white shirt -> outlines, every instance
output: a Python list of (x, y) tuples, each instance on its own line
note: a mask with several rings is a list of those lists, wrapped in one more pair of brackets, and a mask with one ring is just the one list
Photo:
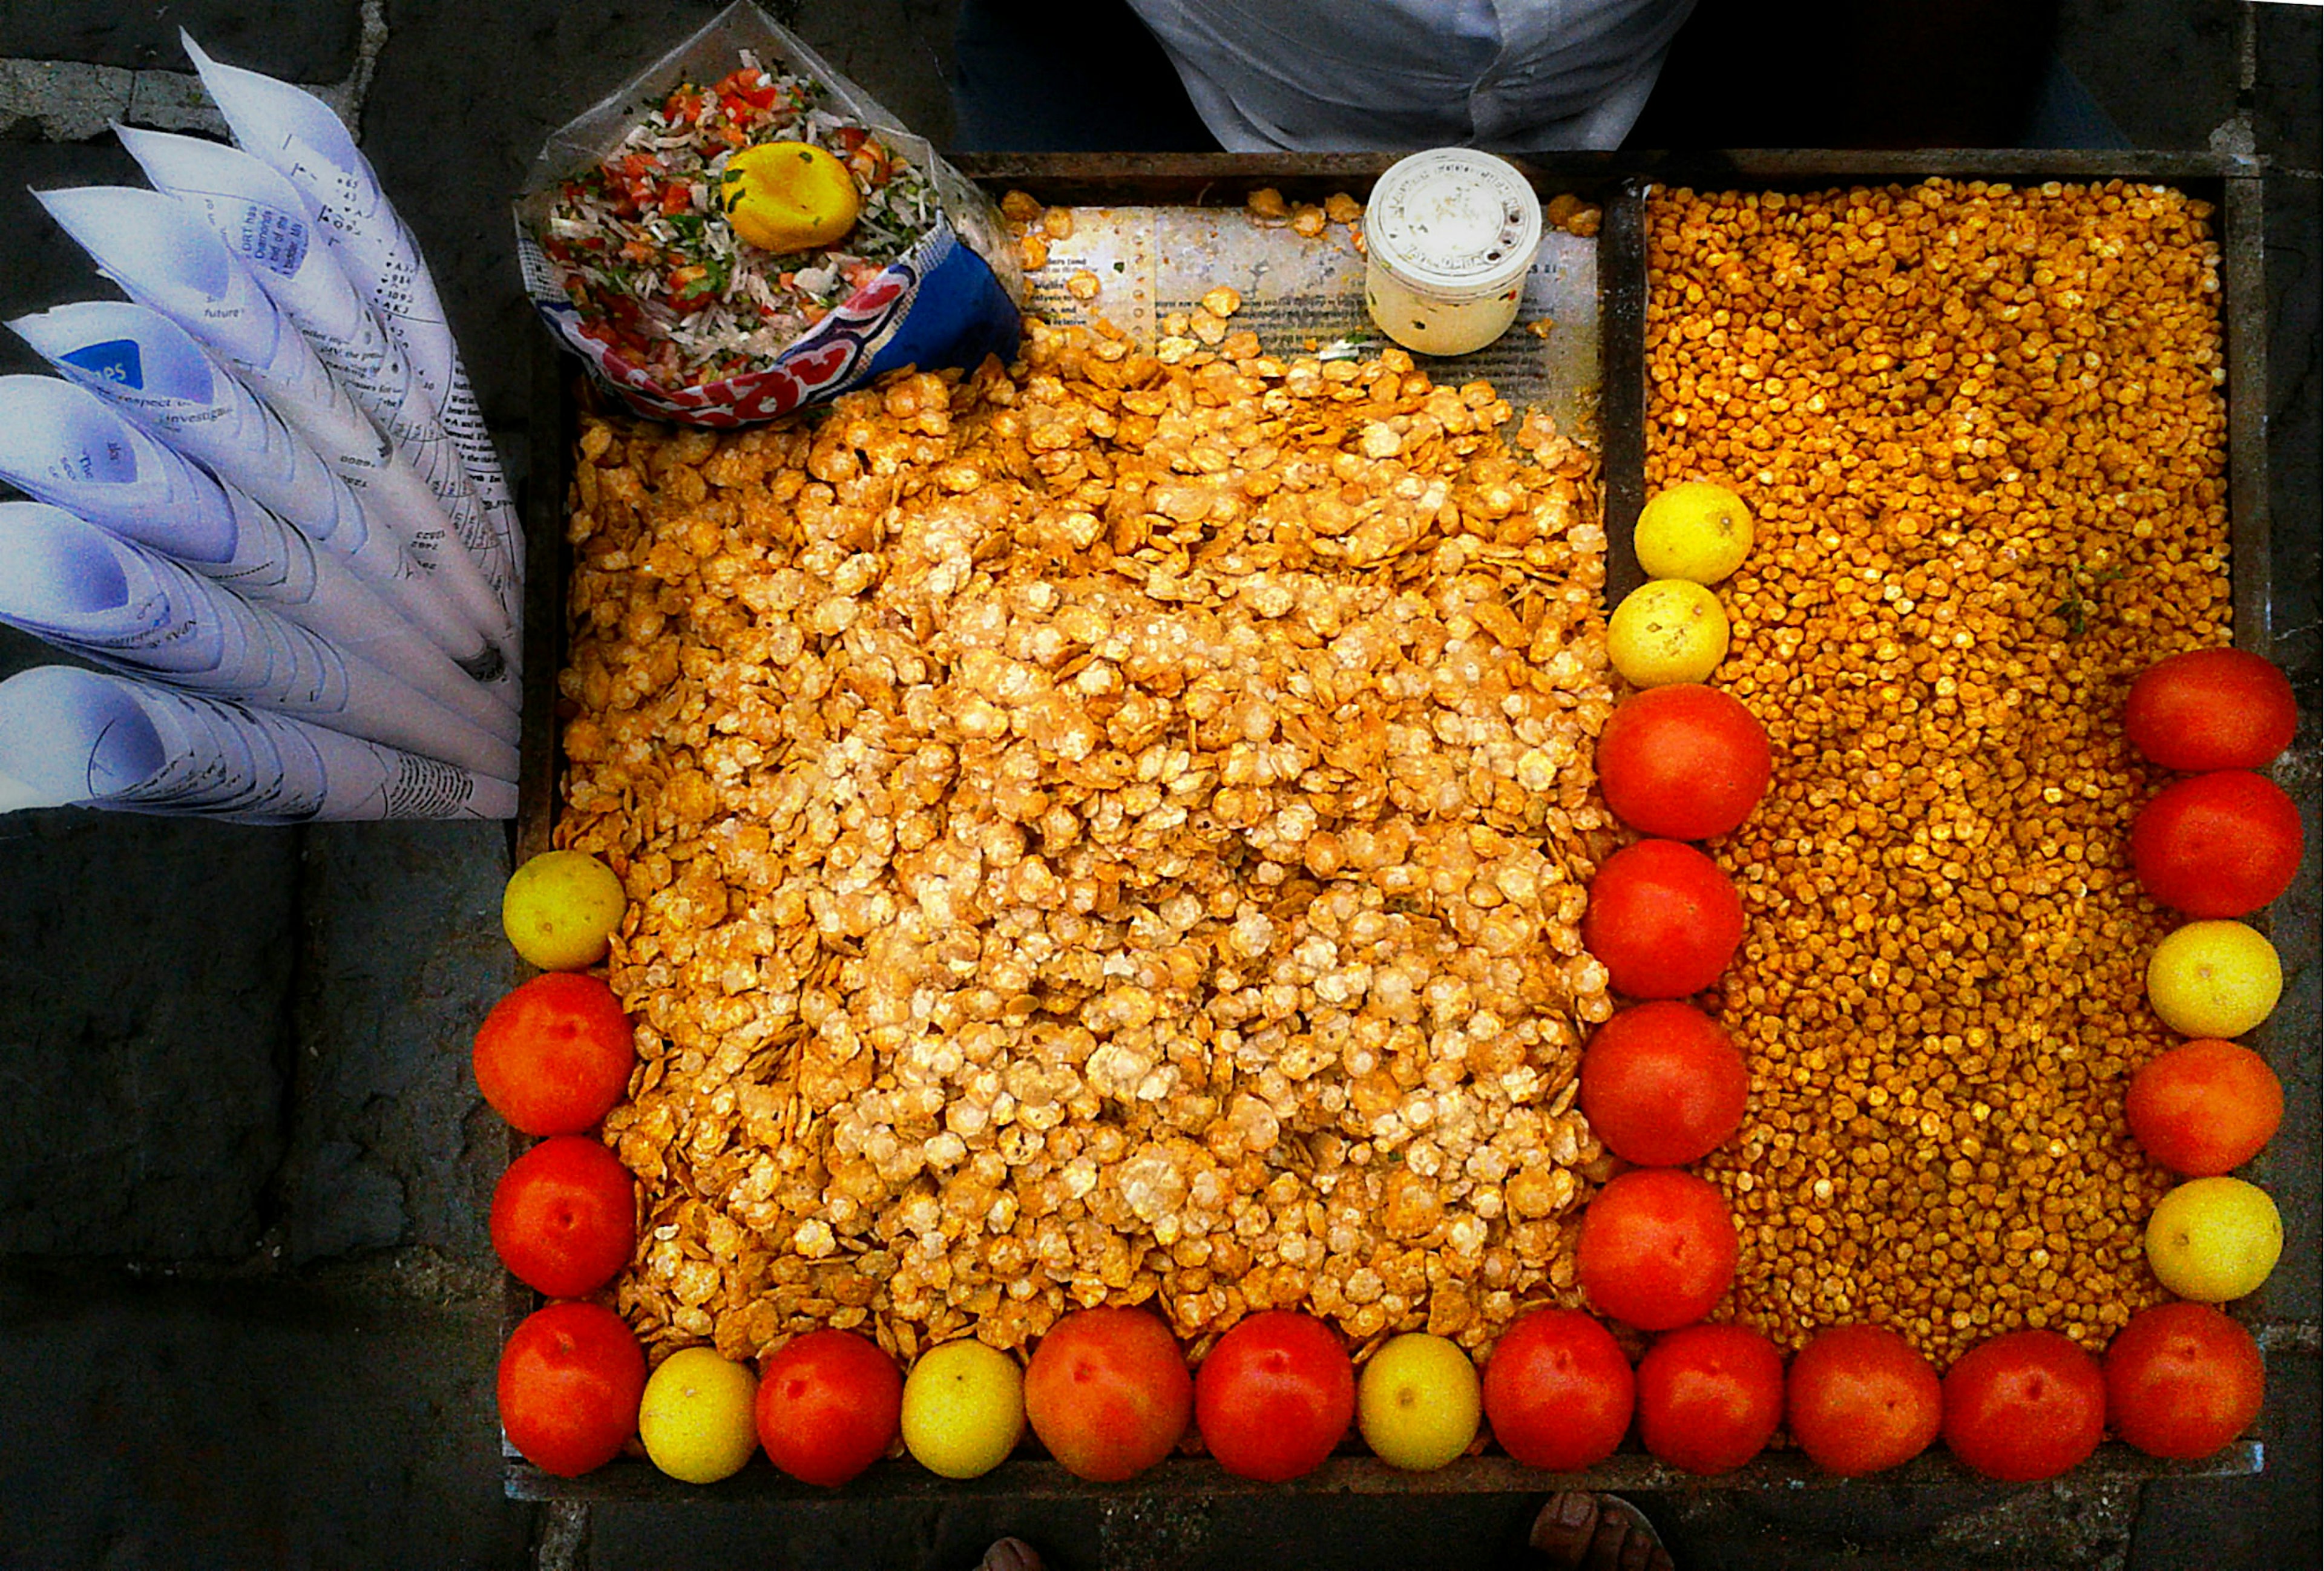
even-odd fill
[(1644, 106), (1674, 35), (1693, 0), (1129, 0), (1175, 63), (1194, 107), (1223, 148), (1232, 152), (1400, 150), (1457, 144), (1509, 151), (1617, 147)]

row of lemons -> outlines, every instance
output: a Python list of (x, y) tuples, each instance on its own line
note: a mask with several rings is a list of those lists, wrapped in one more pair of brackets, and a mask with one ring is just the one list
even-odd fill
[(1733, 491), (1709, 481), (1687, 481), (1672, 485), (1650, 498), (1635, 524), (1634, 552), (1649, 580), (1624, 597), (1607, 625), (1609, 659), (1624, 679), (1639, 688), (1706, 681), (1728, 653), (1730, 629), (1725, 608), (1711, 587), (1739, 568), (1753, 543), (1748, 509)]

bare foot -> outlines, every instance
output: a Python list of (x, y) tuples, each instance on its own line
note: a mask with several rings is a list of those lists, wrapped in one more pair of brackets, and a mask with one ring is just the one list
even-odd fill
[(988, 1548), (975, 1571), (1042, 1571), (1043, 1564), (1037, 1551), (1023, 1540), (1011, 1537), (998, 1540)]
[(1615, 1496), (1568, 1492), (1553, 1496), (1536, 1519), (1529, 1536), (1529, 1546), (1561, 1571), (1674, 1571), (1674, 1564), (1649, 1522), (1635, 1507)]

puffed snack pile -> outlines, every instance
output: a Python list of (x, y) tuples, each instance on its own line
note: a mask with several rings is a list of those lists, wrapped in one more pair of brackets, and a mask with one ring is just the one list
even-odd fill
[(605, 1135), (641, 1181), (649, 1214), (617, 1304), (652, 1347), (703, 1342), (741, 1357), (814, 1325), (862, 1328), (899, 1356), (964, 1332), (1013, 1349), (1076, 1305), (1155, 1303), (1197, 1354), (1245, 1312), (1302, 1305), (1363, 1340), (1420, 1326), (1483, 1346), (1527, 1299), (1571, 1302), (1579, 1208), (1609, 1161), (1572, 1104), (1582, 1036), (1613, 1007), (1578, 931), (1587, 881), (1613, 841), (1591, 772), (1593, 739), (1609, 711), (1595, 456), (1534, 413), (1519, 424), (1489, 386), (1434, 387), (1408, 357), (1273, 360), (1242, 330), (1162, 362), (1106, 326), (1060, 333), (1032, 323), (1024, 362), (960, 375), (903, 374), (810, 419), (724, 436), (587, 418), (572, 503), (571, 657), (560, 680), (565, 808), (556, 838), (616, 868), (633, 902), (612, 954), (611, 983), (637, 1021), (642, 1062)]

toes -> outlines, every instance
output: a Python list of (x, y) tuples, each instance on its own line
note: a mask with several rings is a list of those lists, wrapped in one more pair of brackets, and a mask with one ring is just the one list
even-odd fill
[(1673, 1562), (1657, 1540), (1655, 1533), (1642, 1513), (1628, 1502), (1610, 1501), (1602, 1514), (1600, 1530), (1602, 1536), (1609, 1523), (1618, 1530), (1618, 1545), (1609, 1566), (1615, 1571), (1673, 1571)]
[(1547, 1557), (1554, 1566), (1582, 1567), (1601, 1515), (1594, 1497), (1582, 1492), (1564, 1492), (1552, 1497), (1537, 1515), (1529, 1536), (1529, 1546)]
[(991, 1544), (980, 1564), (977, 1571), (1042, 1571), (1042, 1562), (1038, 1553), (1022, 1539), (1007, 1538)]
[(1552, 1566), (1568, 1571), (1674, 1571), (1672, 1561), (1657, 1542), (1653, 1529), (1634, 1506), (1616, 1497), (1600, 1497), (1577, 1491), (1554, 1495), (1536, 1516), (1529, 1536), (1529, 1545)]
[(1582, 1564), (1586, 1571), (1630, 1571), (1623, 1553), (1626, 1545), (1636, 1539), (1626, 1515), (1619, 1508), (1600, 1510), (1595, 1531)]

